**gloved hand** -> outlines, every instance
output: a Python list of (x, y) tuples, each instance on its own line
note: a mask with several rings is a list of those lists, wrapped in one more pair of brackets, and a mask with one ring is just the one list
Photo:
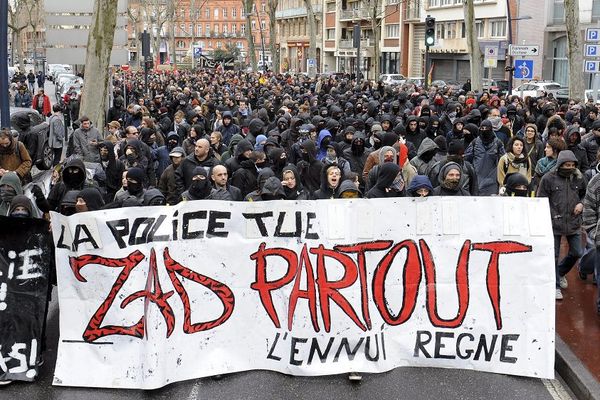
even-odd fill
[(35, 185), (32, 185), (31, 191), (34, 196), (36, 199), (37, 200), (43, 199), (45, 197), (41, 188), (38, 186), (34, 184)]

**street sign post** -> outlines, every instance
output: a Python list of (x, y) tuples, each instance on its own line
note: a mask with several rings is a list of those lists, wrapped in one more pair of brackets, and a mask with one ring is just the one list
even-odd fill
[(596, 42), (600, 41), (600, 28), (587, 28), (586, 31), (586, 41), (589, 42)]
[(586, 44), (584, 53), (585, 57), (600, 57), (600, 45)]
[(202, 47), (196, 46), (194, 46), (193, 50), (194, 58), (199, 58), (202, 54)]
[(600, 61), (586, 60), (584, 62), (584, 72), (589, 73), (596, 73), (600, 72)]
[(533, 60), (527, 60), (522, 59), (518, 60), (514, 60), (514, 78), (519, 79), (533, 79), (533, 67), (534, 65)]
[(511, 45), (513, 44), (509, 45), (509, 55), (514, 56), (535, 56), (539, 55), (539, 46), (537, 45)]

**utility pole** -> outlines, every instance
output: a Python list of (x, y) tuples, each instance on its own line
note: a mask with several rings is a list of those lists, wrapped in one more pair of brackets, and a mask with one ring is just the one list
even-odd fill
[(8, 40), (7, 36), (8, 30), (8, 0), (0, 0), (0, 81), (5, 89), (0, 92), (0, 126), (3, 128), (10, 128), (9, 100), (9, 96), (7, 88), (8, 86)]

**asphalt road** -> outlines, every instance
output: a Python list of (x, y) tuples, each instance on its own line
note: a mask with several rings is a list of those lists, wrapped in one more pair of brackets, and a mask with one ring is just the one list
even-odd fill
[(545, 380), (471, 371), (429, 368), (399, 368), (383, 374), (365, 374), (360, 384), (349, 382), (347, 375), (319, 377), (295, 377), (267, 371), (254, 371), (224, 376), (220, 379), (207, 378), (175, 383), (160, 389), (151, 391), (78, 388), (51, 386), (58, 342), (58, 309), (57, 294), (55, 288), (48, 315), (48, 349), (45, 354), (45, 362), (40, 371), (39, 380), (33, 383), (16, 382), (0, 388), (0, 400), (100, 400), (175, 399), (180, 400), (209, 399), (220, 400), (245, 399), (344, 399), (394, 399), (429, 400), (433, 399), (490, 400), (524, 399), (547, 400), (568, 400), (573, 397), (563, 386), (560, 380)]

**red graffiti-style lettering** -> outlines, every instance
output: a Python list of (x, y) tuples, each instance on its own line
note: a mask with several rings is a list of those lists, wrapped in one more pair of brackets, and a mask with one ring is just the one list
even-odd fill
[(167, 325), (167, 337), (170, 337), (174, 330), (175, 322), (175, 316), (172, 308), (167, 301), (172, 296), (173, 290), (166, 293), (163, 292), (158, 275), (155, 250), (152, 248), (150, 258), (150, 268), (147, 282), (145, 290), (136, 292), (127, 297), (122, 303), (121, 308), (126, 307), (131, 302), (139, 298), (145, 298), (147, 302), (151, 302), (157, 305)]
[[(353, 322), (363, 331), (367, 330), (366, 326), (360, 320), (353, 307), (343, 295), (338, 290), (350, 287), (357, 281), (358, 273), (356, 265), (350, 257), (344, 254), (326, 248), (321, 244), (318, 248), (311, 249), (311, 253), (317, 255), (317, 282), (319, 286), (319, 297), (324, 326), (326, 332), (330, 332), (331, 327), (330, 310), (330, 300), (336, 303)], [(327, 276), (326, 262), (325, 258), (330, 258), (341, 264), (344, 269), (344, 274), (340, 280), (334, 281), (330, 281)]]
[(496, 323), (498, 331), (502, 329), (502, 319), (500, 307), (500, 287), (499, 264), (499, 258), (501, 254), (510, 254), (528, 252), (532, 252), (532, 248), (533, 247), (516, 242), (511, 241), (501, 242), (477, 243), (473, 244), (473, 250), (487, 251), (491, 253), (487, 271), (487, 289), (492, 305)]
[[(292, 250), (281, 248), (266, 249), (266, 245), (264, 242), (260, 244), (258, 251), (249, 256), (251, 259), (256, 261), (256, 271), (255, 282), (251, 284), (251, 288), (258, 291), (260, 299), (271, 320), (277, 328), (280, 328), (280, 322), (273, 303), (271, 292), (288, 284), (295, 278), (298, 265), (296, 253)], [(283, 258), (287, 263), (288, 267), (284, 276), (279, 279), (271, 281), (267, 281), (267, 263), (266, 259), (270, 256), (277, 256)]]
[(357, 261), (361, 291), (361, 301), (363, 318), (364, 318), (367, 329), (371, 330), (372, 327), (369, 308), (368, 285), (367, 280), (366, 252), (375, 251), (380, 251), (388, 249), (393, 243), (393, 241), (376, 241), (372, 242), (365, 242), (347, 246), (337, 246), (333, 248), (337, 251), (340, 251), (346, 253), (357, 253)]
[(129, 327), (110, 325), (102, 327), (100, 326), (113, 303), (118, 293), (128, 278), (131, 272), (145, 257), (140, 251), (135, 251), (128, 256), (124, 258), (115, 259), (91, 255), (85, 255), (78, 257), (70, 257), (70, 266), (76, 278), (82, 282), (88, 282), (81, 274), (81, 269), (86, 266), (92, 264), (113, 268), (123, 268), (112, 287), (106, 298), (91, 318), (83, 334), (84, 341), (92, 342), (103, 336), (114, 335), (127, 335), (142, 338), (144, 334), (144, 316), (135, 324)]
[(471, 245), (471, 241), (468, 240), (464, 243), (459, 256), (458, 265), (456, 271), (456, 283), (458, 294), (458, 301), (459, 307), (456, 317), (448, 320), (440, 318), (437, 309), (437, 284), (435, 266), (431, 252), (428, 245), (424, 240), (420, 240), (419, 243), (424, 266), (427, 291), (426, 292), (426, 302), (429, 319), (434, 327), (455, 328), (463, 324), (469, 304), (468, 265)]
[[(375, 271), (373, 281), (373, 296), (375, 304), (380, 314), (386, 323), (393, 326), (402, 324), (410, 318), (415, 309), (419, 287), (422, 277), (418, 248), (415, 242), (411, 240), (406, 240), (395, 245), (383, 258), (378, 265)], [(385, 284), (387, 274), (398, 252), (403, 249), (407, 250), (406, 261), (403, 268), (403, 294), (402, 307), (397, 316), (393, 316), (388, 307), (385, 292)]]
[[(222, 283), (204, 275), (200, 274), (185, 267), (171, 258), (168, 248), (165, 248), (164, 253), (165, 266), (171, 281), (183, 304), (184, 316), (183, 331), (188, 334), (209, 330), (219, 326), (229, 319), (233, 312), (235, 301), (233, 293), (229, 287)], [(191, 321), (191, 310), (189, 297), (181, 281), (177, 278), (177, 274), (202, 285), (206, 287), (214, 293), (222, 303), (224, 309), (222, 315), (211, 321), (193, 324)]]
[[(301, 252), (296, 274), (295, 282), (290, 297), (288, 312), (288, 330), (292, 331), (293, 319), (298, 299), (300, 298), (304, 298), (308, 300), (311, 319), (315, 332), (319, 332), (320, 329), (318, 324), (315, 279), (314, 277), (313, 268), (308, 255), (308, 250), (305, 243)], [(307, 290), (301, 290), (300, 287), (301, 277), (303, 268), (306, 272)]]

